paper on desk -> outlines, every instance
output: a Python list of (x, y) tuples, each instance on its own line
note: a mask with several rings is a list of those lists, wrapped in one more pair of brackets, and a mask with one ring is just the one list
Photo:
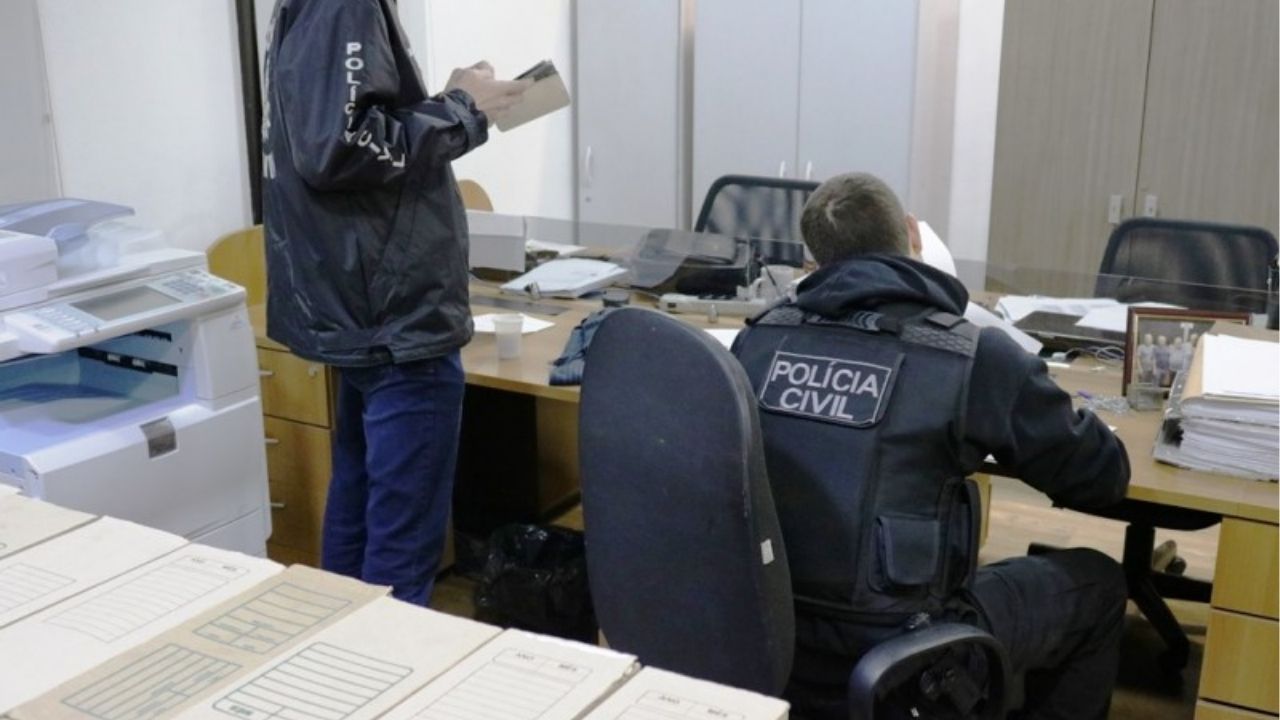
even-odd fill
[(966, 307), (964, 317), (975, 325), (982, 328), (991, 327), (999, 329), (1007, 335), (1024, 350), (1033, 354), (1038, 354), (1043, 347), (1042, 343), (1016, 327), (1010, 322), (1003, 319), (980, 305), (970, 302)]
[(585, 717), (589, 720), (672, 720), (688, 718), (717, 718), (737, 720), (783, 720), (788, 717), (789, 704), (781, 700), (747, 691), (679, 675), (647, 666)]
[(585, 246), (538, 240), (529, 238), (526, 242), (526, 252), (532, 253), (543, 252), (554, 252), (560, 257), (566, 257), (578, 254), (589, 249)]
[[(378, 598), (320, 632), (299, 647), (268, 660), (248, 676), (211, 695), (177, 717), (181, 720), (225, 720), (228, 716), (240, 718), (325, 718), (348, 720), (373, 720), (501, 632), (498, 628), (388, 598)], [(499, 704), (511, 702), (521, 688), (502, 688)]]
[[(386, 593), (387, 589), (295, 564), (273, 577), (96, 666), (9, 712), (11, 720), (103, 720), (109, 710), (111, 717), (145, 717), (151, 720), (170, 718), (252, 674), (272, 658), (306, 642), (322, 630)], [(73, 626), (84, 632), (112, 638), (115, 624), (126, 621), (131, 608), (114, 606), (100, 598), (94, 606), (78, 606), (47, 622)], [(186, 588), (192, 600), (200, 593), (179, 577), (173, 577), (173, 588)], [(100, 617), (114, 621), (101, 628)]]
[(7, 673), (0, 685), (0, 713), (30, 701), (116, 655), (126, 651), (278, 573), (282, 567), (272, 561), (205, 546), (189, 544), (0, 631), (0, 668), (22, 668), (22, 673)]
[(513, 709), (508, 717), (535, 718), (542, 720), (575, 720), (639, 669), (635, 657), (592, 646), (508, 629), (427, 685), (385, 716), (382, 720), (426, 720), (438, 718), (494, 718), (494, 707), (505, 706)]
[(0, 558), (4, 558), (50, 538), (92, 521), (95, 516), (15, 494), (0, 494)]
[(17, 494), (19, 491), (17, 487), (0, 482), (0, 497), (6, 496), (8, 495)]
[(103, 517), (0, 561), (0, 629), (71, 596), (92, 587), (187, 544), (182, 537), (115, 518)]
[(1199, 341), (1204, 344), (1203, 389), (1205, 395), (1228, 398), (1248, 399), (1269, 402), (1280, 402), (1280, 375), (1276, 372), (1280, 364), (1280, 343), (1214, 334), (1206, 334)]
[(1127, 329), (1129, 307), (1145, 307), (1178, 308), (1182, 306), (1152, 302), (1132, 303), (1132, 305), (1120, 303), (1091, 308), (1076, 323), (1076, 327), (1089, 328), (1124, 333)]
[[(523, 319), (522, 330), (522, 334), (528, 334), (540, 331), (554, 326), (553, 322), (546, 321), (531, 317), (527, 315), (521, 314)], [(475, 328), (475, 332), (484, 333), (492, 333), (496, 332), (494, 323), (494, 319), (497, 314), (485, 314), (473, 318)]]
[(733, 343), (741, 331), (741, 328), (729, 329), (716, 329), (708, 328), (704, 330), (727, 349), (731, 349)]
[(1093, 309), (1120, 305), (1117, 300), (1109, 298), (1056, 298), (1052, 297), (1007, 295), (998, 300), (996, 309), (1004, 318), (1014, 324), (1033, 312), (1040, 311), (1082, 317)]

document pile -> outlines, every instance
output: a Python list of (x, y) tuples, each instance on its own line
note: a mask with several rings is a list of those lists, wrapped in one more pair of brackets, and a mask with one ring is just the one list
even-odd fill
[(1198, 343), (1184, 381), (1173, 389), (1162, 439), (1156, 446), (1156, 459), (1185, 467), (1262, 480), (1275, 480), (1280, 474), (1280, 347), (1274, 334), (1250, 328), (1231, 329), (1219, 324)]

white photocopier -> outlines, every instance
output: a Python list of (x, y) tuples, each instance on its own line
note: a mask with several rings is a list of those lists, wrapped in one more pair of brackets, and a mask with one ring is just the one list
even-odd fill
[(243, 289), (207, 273), (205, 254), (164, 247), (158, 236), (117, 219), (133, 213), (123, 206), (72, 199), (60, 199), (0, 208), (0, 483), (16, 485), (29, 495), (75, 509), (122, 518), (185, 536), (193, 541), (262, 556), (271, 527), (256, 355)]

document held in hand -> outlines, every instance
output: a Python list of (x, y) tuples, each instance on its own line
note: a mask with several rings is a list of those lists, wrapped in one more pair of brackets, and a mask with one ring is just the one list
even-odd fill
[(563, 81), (552, 61), (544, 60), (518, 76), (515, 80), (530, 79), (535, 81), (524, 93), (518, 103), (493, 118), (494, 124), (502, 131), (507, 131), (569, 105), (570, 97)]

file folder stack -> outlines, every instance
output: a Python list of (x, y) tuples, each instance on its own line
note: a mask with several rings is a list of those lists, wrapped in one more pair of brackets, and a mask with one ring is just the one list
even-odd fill
[(1181, 439), (1174, 447), (1157, 445), (1157, 458), (1189, 468), (1261, 480), (1276, 480), (1280, 466), (1280, 347), (1273, 334), (1248, 328), (1228, 330), (1220, 326), (1202, 338), (1196, 348), (1179, 397), (1174, 393), (1170, 412), (1180, 416)]

